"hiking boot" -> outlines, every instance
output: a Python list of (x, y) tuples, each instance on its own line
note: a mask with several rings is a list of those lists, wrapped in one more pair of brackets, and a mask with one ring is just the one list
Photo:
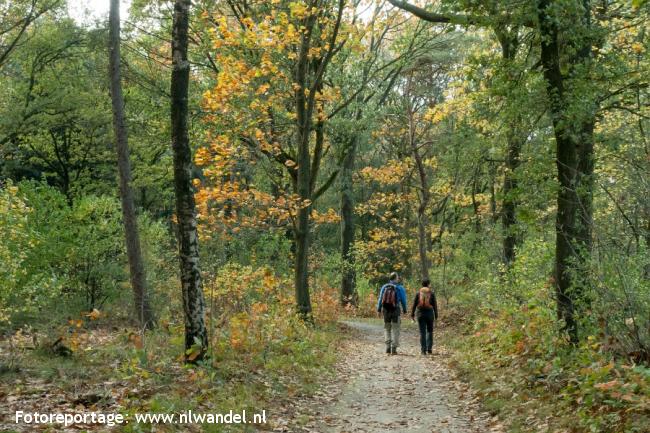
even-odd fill
[(390, 348), (386, 348), (386, 354), (391, 354), (391, 349)]
[(427, 354), (428, 352), (428, 355), (432, 355), (432, 350), (428, 350)]
[(393, 355), (397, 354), (396, 347), (392, 347), (391, 352)]

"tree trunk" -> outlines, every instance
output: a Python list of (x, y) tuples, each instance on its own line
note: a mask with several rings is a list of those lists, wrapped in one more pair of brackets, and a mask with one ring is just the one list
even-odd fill
[(507, 143), (506, 170), (505, 172), (503, 187), (503, 196), (502, 223), (504, 232), (503, 245), (504, 263), (508, 268), (515, 262), (516, 249), (520, 239), (517, 232), (517, 223), (516, 214), (517, 202), (514, 196), (518, 186), (516, 176), (516, 171), (520, 164), (521, 141), (515, 135), (515, 131), (508, 134)]
[(295, 273), (294, 277), (295, 293), (297, 310), (301, 317), (307, 320), (312, 310), (310, 299), (308, 273), (309, 275), (309, 264), (310, 224), (311, 204), (305, 206), (305, 201), (311, 201), (309, 140), (310, 128), (299, 128), (298, 137), (299, 148), (298, 149), (298, 162), (297, 189), (298, 197), (302, 202), (297, 213), (297, 219), (294, 231), (296, 249), (296, 253), (294, 269)]
[(298, 313), (304, 318), (308, 318), (311, 311), (311, 307), (308, 278), (309, 265), (308, 261), (310, 237), (310, 222), (311, 204), (306, 206), (305, 202), (311, 202), (311, 183), (309, 141), (311, 120), (305, 112), (298, 107), (298, 128), (297, 138), (298, 146), (296, 190), (299, 198), (302, 202), (298, 211), (294, 231), (296, 247), (296, 253), (294, 271), (295, 294)]
[[(521, 133), (518, 126), (521, 122), (521, 117), (517, 114), (513, 123), (507, 133), (507, 148), (506, 163), (503, 186), (502, 223), (504, 235), (503, 240), (503, 251), (504, 263), (508, 269), (515, 262), (516, 248), (520, 241), (516, 228), (517, 223), (516, 216), (517, 201), (514, 196), (517, 188), (516, 172), (520, 165), (520, 156), (522, 145)], [(512, 63), (515, 59), (519, 43), (516, 28), (509, 30), (497, 27), (495, 30), (502, 49), (502, 59), (508, 72), (508, 77), (511, 82), (515, 82), (515, 78), (511, 73)]]
[[(555, 283), (559, 318), (565, 321), (565, 328), (572, 343), (577, 343), (579, 339), (576, 311), (584, 299), (585, 269), (583, 265), (590, 251), (591, 241), (591, 175), (593, 171), (593, 127), (595, 123), (594, 110), (586, 114), (584, 122), (576, 127), (566, 111), (570, 105), (566, 99), (564, 78), (561, 72), (558, 30), (555, 18), (548, 15), (552, 0), (540, 0), (538, 5), (541, 36), (541, 57), (550, 105), (556, 142), (556, 161), (560, 186), (557, 199)], [(576, 52), (575, 63), (582, 63), (588, 60), (590, 48), (583, 48)], [(584, 0), (585, 14), (589, 15), (589, 2)], [(583, 25), (589, 25), (587, 20)]]
[(419, 203), (417, 213), (418, 237), (418, 247), (420, 262), (420, 275), (422, 280), (429, 280), (429, 274), (430, 262), (429, 255), (430, 250), (429, 248), (431, 236), (429, 229), (429, 219), (427, 213), (427, 209), (430, 202), (430, 195), (429, 191), (428, 178), (422, 157), (419, 153), (414, 139), (411, 139), (411, 147), (416, 164), (420, 183)]
[(110, 7), (109, 27), (110, 55), (109, 59), (114, 131), (116, 143), (117, 160), (119, 175), (119, 185), (124, 225), (128, 260), (130, 271), (130, 279), (134, 297), (134, 305), (137, 319), (141, 327), (151, 329), (155, 324), (155, 317), (149, 302), (146, 283), (145, 272), (142, 256), (134, 202), (134, 195), (130, 184), (131, 180), (131, 169), (129, 156), (128, 137), (124, 111), (124, 102), (121, 83), (120, 58), (120, 21), (119, 0), (111, 0)]
[(195, 203), (191, 181), (192, 156), (189, 143), (188, 122), (188, 95), (190, 66), (187, 58), (188, 48), (188, 36), (190, 0), (175, 0), (174, 5), (172, 37), (171, 115), (171, 127), (176, 205), (182, 292), (185, 321), (185, 338), (186, 360), (193, 362), (199, 360), (205, 355), (208, 345), (207, 331), (205, 325), (205, 304), (200, 275), (197, 225)]
[[(580, 266), (587, 266), (586, 260), (592, 249), (593, 201), (594, 167), (594, 132), (596, 120), (596, 107), (585, 107), (587, 111), (577, 129), (577, 136), (576, 149), (577, 157), (576, 190), (578, 198), (577, 237), (580, 257)], [(593, 43), (589, 42), (582, 42), (576, 55), (577, 63), (584, 64), (591, 60)], [(582, 0), (583, 12), (582, 25), (587, 31), (592, 28), (591, 17), (591, 0)], [(579, 294), (584, 302), (590, 303), (584, 285), (586, 281), (582, 280), (579, 289)], [(589, 35), (582, 37), (589, 39)]]
[(427, 214), (427, 209), (430, 203), (430, 195), (429, 191), (428, 178), (422, 157), (419, 153), (414, 138), (411, 141), (411, 147), (417, 168), (420, 182), (420, 187), (419, 202), (417, 214), (418, 234), (418, 246), (421, 272), (420, 273), (422, 280), (429, 280), (429, 275), (430, 261), (429, 256), (431, 241), (431, 235), (429, 231), (429, 218)]
[(418, 246), (420, 259), (421, 271), (420, 273), (422, 280), (429, 279), (429, 272), (430, 264), (427, 247), (427, 238), (431, 236), (427, 233), (428, 219), (426, 213), (426, 208), (421, 203), (418, 209)]
[(565, 326), (572, 341), (578, 341), (578, 333), (577, 324), (574, 314), (574, 302), (570, 292), (572, 284), (570, 269), (574, 257), (573, 247), (575, 236), (575, 214), (577, 207), (577, 199), (574, 188), (575, 182), (575, 172), (577, 162), (575, 144), (565, 133), (562, 122), (563, 108), (562, 97), (564, 93), (564, 85), (559, 63), (560, 55), (558, 41), (558, 29), (552, 18), (548, 16), (549, 0), (540, 0), (539, 5), (539, 18), (541, 34), (541, 59), (544, 69), (544, 76), (550, 101), (552, 117), (556, 141), (556, 162), (560, 187), (558, 191), (557, 204), (556, 227), (555, 281), (558, 313), (559, 318), (565, 322)]
[(428, 222), (427, 210), (430, 200), (428, 178), (422, 155), (419, 152), (417, 143), (413, 105), (410, 100), (410, 91), (413, 77), (409, 76), (407, 84), (407, 103), (409, 128), (408, 131), (408, 140), (409, 150), (414, 159), (418, 175), (419, 184), (419, 192), (418, 196), (419, 202), (417, 213), (418, 239), (418, 247), (420, 262), (420, 275), (422, 279), (429, 279), (429, 271), (430, 263), (428, 255), (429, 251), (430, 235), (428, 232), (429, 220)]
[(357, 304), (357, 296), (355, 282), (356, 277), (354, 266), (354, 257), (352, 253), (352, 248), (354, 241), (355, 231), (354, 208), (353, 183), (353, 173), (359, 137), (357, 133), (351, 140), (350, 146), (344, 159), (342, 169), (340, 174), (341, 196), (341, 257), (343, 265), (342, 269), (341, 292), (341, 305)]
[(296, 303), (298, 312), (303, 318), (307, 319), (312, 310), (310, 299), (308, 274), (310, 269), (308, 261), (310, 240), (310, 224), (311, 204), (306, 206), (304, 202), (311, 202), (311, 183), (309, 141), (309, 137), (311, 130), (310, 123), (303, 110), (298, 109), (298, 131), (297, 138), (298, 144), (297, 193), (299, 198), (302, 202), (298, 211), (294, 232), (296, 246), (295, 271), (294, 279)]
[(295, 272), (294, 277), (295, 293), (297, 308), (299, 315), (307, 320), (312, 310), (310, 299), (308, 275), (309, 277), (309, 264), (308, 259), (310, 240), (309, 215), (311, 211), (311, 206), (300, 209), (298, 212), (298, 219), (297, 226), (295, 233), (296, 253), (294, 270)]
[(297, 174), (295, 184), (296, 192), (300, 201), (299, 207), (294, 225), (294, 236), (296, 247), (294, 270), (294, 283), (297, 312), (304, 319), (308, 320), (312, 309), (310, 300), (309, 285), (309, 252), (310, 230), (311, 196), (313, 188), (311, 174), (311, 165), (309, 144), (313, 124), (312, 120), (313, 106), (305, 94), (305, 90), (310, 88), (308, 84), (310, 39), (314, 24), (313, 18), (309, 17), (306, 23), (306, 29), (301, 37), (299, 52), (294, 73), (294, 77), (296, 84), (294, 94), (294, 102), (296, 110), (296, 132), (295, 137), (297, 148)]

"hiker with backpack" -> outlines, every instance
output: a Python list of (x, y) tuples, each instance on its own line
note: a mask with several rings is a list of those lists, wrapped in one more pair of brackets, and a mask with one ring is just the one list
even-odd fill
[(415, 296), (412, 307), (411, 316), (412, 320), (415, 320), (416, 314), (419, 327), (420, 337), (421, 355), (432, 354), (433, 334), (434, 320), (438, 319), (438, 312), (435, 294), (430, 287), (430, 281), (427, 279), (422, 281), (422, 287)]
[(400, 307), (402, 312), (406, 315), (407, 309), (406, 289), (400, 283), (399, 275), (395, 272), (392, 272), (389, 277), (389, 282), (382, 287), (379, 294), (377, 309), (378, 314), (383, 313), (385, 334), (386, 354), (396, 354), (399, 344), (401, 320)]

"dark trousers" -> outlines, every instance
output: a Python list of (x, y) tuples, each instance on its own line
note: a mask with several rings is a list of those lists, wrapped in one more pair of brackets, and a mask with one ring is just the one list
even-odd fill
[(421, 351), (424, 352), (432, 352), (433, 336), (433, 329), (434, 317), (433, 310), (423, 310), (418, 312), (417, 318), (419, 327)]

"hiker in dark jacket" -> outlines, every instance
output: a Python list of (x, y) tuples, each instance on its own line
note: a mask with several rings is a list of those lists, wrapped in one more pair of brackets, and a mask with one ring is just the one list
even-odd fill
[(386, 354), (396, 354), (399, 343), (401, 321), (400, 310), (400, 306), (405, 315), (407, 311), (407, 300), (405, 288), (401, 285), (399, 276), (396, 272), (392, 272), (389, 277), (389, 282), (383, 286), (380, 290), (377, 308), (378, 315), (383, 312), (385, 334)]
[(435, 294), (430, 287), (429, 279), (422, 281), (422, 287), (415, 296), (412, 307), (411, 316), (413, 320), (417, 317), (419, 327), (420, 337), (421, 353), (424, 355), (432, 353), (434, 319), (436, 321), (438, 317), (438, 312)]

